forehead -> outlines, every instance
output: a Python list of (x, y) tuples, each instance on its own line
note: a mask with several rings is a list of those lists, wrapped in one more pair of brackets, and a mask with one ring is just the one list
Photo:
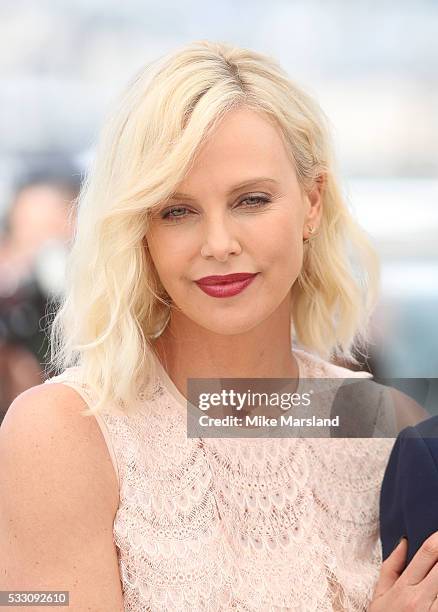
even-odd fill
[(195, 191), (198, 183), (208, 181), (224, 187), (257, 176), (264, 176), (271, 177), (279, 181), (294, 172), (293, 165), (286, 150), (280, 129), (261, 113), (249, 109), (241, 108), (228, 112), (221, 120), (207, 141), (202, 145), (197, 154), (194, 165), (179, 186), (181, 191)]

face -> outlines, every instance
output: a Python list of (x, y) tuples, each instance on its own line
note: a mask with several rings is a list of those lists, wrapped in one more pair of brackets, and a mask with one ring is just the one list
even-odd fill
[[(228, 113), (199, 152), (194, 165), (169, 200), (154, 209), (146, 236), (147, 246), (161, 282), (173, 302), (172, 324), (194, 323), (217, 334), (238, 334), (248, 331), (276, 313), (290, 296), (290, 291), (300, 272), (303, 258), (303, 239), (309, 235), (305, 225), (310, 224), (317, 228), (321, 212), (321, 197), (318, 189), (307, 195), (301, 192), (293, 164), (288, 156), (279, 131), (261, 114), (242, 108)], [(196, 282), (208, 276), (229, 274), (246, 273), (253, 275), (250, 280), (214, 290)]]

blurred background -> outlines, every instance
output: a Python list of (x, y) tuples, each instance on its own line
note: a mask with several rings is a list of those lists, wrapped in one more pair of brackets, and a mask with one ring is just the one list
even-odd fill
[(186, 42), (207, 38), (249, 47), (276, 57), (296, 82), (316, 97), (330, 119), (345, 194), (360, 223), (370, 235), (382, 258), (382, 297), (373, 320), (370, 357), (364, 365), (378, 377), (420, 378), (418, 398), (431, 413), (438, 413), (438, 406), (427, 405), (428, 389), (437, 382), (438, 359), (438, 4), (435, 0), (398, 1), (272, 0), (223, 0), (219, 3), (136, 0), (76, 0), (73, 4), (51, 0), (2, 0), (0, 7), (0, 383), (0, 418), (16, 395), (43, 380), (47, 360), (46, 307), (48, 298), (55, 302), (62, 295), (65, 261), (74, 225), (74, 201), (93, 154), (94, 143), (105, 113), (121, 89), (142, 65)]

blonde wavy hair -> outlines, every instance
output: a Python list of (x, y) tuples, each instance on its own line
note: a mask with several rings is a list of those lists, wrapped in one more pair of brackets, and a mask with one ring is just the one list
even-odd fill
[(367, 235), (354, 220), (338, 184), (328, 119), (313, 98), (292, 82), (276, 61), (259, 53), (227, 44), (207, 41), (197, 41), (161, 58), (143, 69), (130, 84), (113, 112), (104, 123), (94, 162), (79, 196), (75, 232), (67, 269), (67, 289), (50, 326), (50, 367), (60, 371), (76, 365), (82, 379), (95, 393), (97, 400), (84, 414), (89, 415), (114, 406), (127, 412), (134, 410), (139, 396), (144, 398), (156, 372), (151, 343), (168, 318), (169, 304), (144, 242), (151, 208), (169, 197), (190, 168), (197, 152), (225, 113), (239, 106), (258, 111), (279, 127), (302, 189), (309, 191), (322, 176), (324, 180), (322, 217), (318, 233), (305, 248), (302, 270), (293, 288), (291, 330), (296, 342), (325, 359), (340, 358), (358, 364), (354, 352), (366, 348), (370, 316), (377, 300), (379, 279), (379, 261)]

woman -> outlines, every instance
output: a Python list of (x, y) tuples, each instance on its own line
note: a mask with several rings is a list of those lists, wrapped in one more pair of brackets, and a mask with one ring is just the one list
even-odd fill
[[(136, 610), (390, 610), (393, 602), (410, 602), (410, 590), (394, 578), (403, 563), (401, 547), (382, 568), (375, 595), (381, 560), (378, 533), (378, 490), (393, 440), (264, 439), (188, 438), (185, 415), (188, 378), (367, 378), (366, 372), (354, 372), (327, 361), (332, 355), (356, 362), (353, 352), (364, 345), (367, 322), (376, 297), (376, 258), (364, 235), (351, 216), (339, 192), (325, 120), (316, 103), (292, 83), (274, 61), (256, 53), (222, 44), (197, 42), (182, 49), (143, 71), (129, 88), (116, 114), (107, 122), (94, 167), (81, 196), (66, 299), (52, 327), (53, 362), (62, 372), (17, 398), (10, 408), (1, 433), (3, 519), (11, 523), (3, 557), (9, 559), (1, 588), (68, 588), (73, 609)], [(421, 592), (427, 599), (438, 593), (428, 583)], [(354, 270), (348, 257), (357, 256)]]

